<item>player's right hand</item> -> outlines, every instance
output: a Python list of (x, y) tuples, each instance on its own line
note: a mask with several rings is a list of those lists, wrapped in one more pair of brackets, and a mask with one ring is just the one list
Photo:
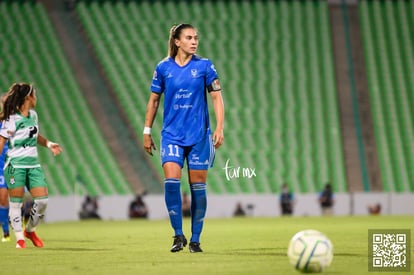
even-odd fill
[(147, 153), (152, 156), (153, 154), (152, 150), (156, 150), (156, 147), (151, 135), (145, 134), (144, 135), (144, 148)]

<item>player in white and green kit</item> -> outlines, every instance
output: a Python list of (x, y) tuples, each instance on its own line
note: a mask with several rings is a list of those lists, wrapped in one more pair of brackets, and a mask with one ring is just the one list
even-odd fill
[[(7, 142), (8, 148), (4, 169), (4, 173), (9, 192), (10, 204), (9, 214), (10, 222), (17, 240), (16, 248), (26, 248), (24, 237), (29, 238), (36, 247), (43, 247), (43, 241), (36, 235), (35, 230), (40, 220), (44, 215), (46, 210), (48, 199), (48, 195), (47, 186), (43, 172), (38, 160), (37, 144), (44, 146), (49, 148), (56, 157), (62, 150), (58, 144), (49, 141), (44, 137), (39, 134), (39, 130), (37, 114), (34, 110), (37, 100), (36, 91), (32, 85), (23, 83), (21, 84), (13, 84), (7, 93), (0, 119), (2, 122), (2, 126), (0, 130), (0, 152)], [(28, 189), (34, 201), (29, 220), (24, 231), (22, 227), (22, 219), (21, 210), (23, 202), (25, 187)]]

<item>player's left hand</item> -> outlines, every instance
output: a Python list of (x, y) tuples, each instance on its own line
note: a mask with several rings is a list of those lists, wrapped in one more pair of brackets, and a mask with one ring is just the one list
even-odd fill
[(216, 129), (213, 135), (213, 139), (214, 147), (217, 149), (223, 144), (224, 140), (224, 135), (223, 130)]
[(56, 156), (60, 154), (63, 150), (60, 146), (60, 145), (56, 143), (52, 143), (51, 141), (49, 148), (52, 152), (54, 156)]

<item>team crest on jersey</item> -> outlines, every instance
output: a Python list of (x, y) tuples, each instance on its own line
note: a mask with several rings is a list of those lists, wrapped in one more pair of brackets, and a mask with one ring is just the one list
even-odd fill
[(196, 78), (197, 76), (197, 72), (198, 74), (197, 69), (191, 69), (191, 74), (193, 78)]

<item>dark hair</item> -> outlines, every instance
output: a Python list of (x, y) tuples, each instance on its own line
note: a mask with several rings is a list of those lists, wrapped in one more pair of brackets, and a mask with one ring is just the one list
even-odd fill
[(178, 51), (178, 47), (175, 44), (175, 39), (179, 39), (180, 36), (182, 31), (189, 28), (192, 29), (196, 29), (190, 24), (184, 23), (182, 24), (174, 25), (170, 30), (169, 42), (168, 55), (170, 57), (174, 57), (176, 56)]
[(0, 114), (0, 120), (8, 120), (10, 116), (19, 112), (20, 107), (24, 104), (25, 100), (25, 97), (31, 94), (34, 90), (33, 85), (25, 83), (14, 83), (9, 89), (5, 97), (6, 97), (3, 106), (2, 111)]

